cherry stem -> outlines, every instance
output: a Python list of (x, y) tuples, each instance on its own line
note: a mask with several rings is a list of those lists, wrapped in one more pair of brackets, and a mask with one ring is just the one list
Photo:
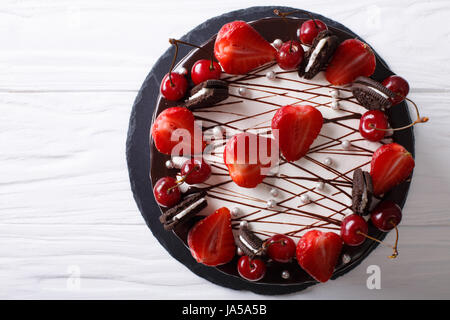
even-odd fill
[(389, 258), (393, 259), (397, 257), (398, 255), (398, 248), (397, 250), (398, 242), (398, 230), (396, 225), (391, 221), (390, 220), (391, 224), (393, 224), (396, 231), (396, 240), (394, 246), (388, 245), (378, 239), (377, 239), (366, 234), (360, 231), (357, 231), (357, 234), (363, 235), (365, 237), (369, 239), (379, 243), (385, 246), (387, 246), (393, 249), (393, 253)]
[(410, 124), (402, 127), (391, 129), (386, 129), (378, 128), (372, 123), (371, 122), (368, 126), (373, 129), (381, 131), (388, 131), (392, 130), (393, 131), (397, 131), (401, 130), (406, 129), (415, 125), (416, 124), (420, 123), (424, 123), (428, 121), (430, 119), (427, 117), (422, 117), (420, 116), (418, 108), (415, 102), (407, 98), (404, 98), (407, 100), (412, 103), (416, 111), (417, 119), (418, 120), (416, 120)]
[(311, 13), (307, 12), (304, 12), (300, 10), (296, 10), (288, 12), (282, 12), (277, 9), (274, 9), (274, 14), (283, 18), (285, 18), (290, 15), (301, 12), (308, 15), (310, 17), (314, 24), (317, 30), (319, 27), (316, 22), (314, 18)]
[[(194, 47), (209, 53), (206, 49), (194, 44), (189, 43), (181, 40), (170, 38), (169, 41), (172, 44), (177, 46), (178, 44), (182, 44)], [(211, 59), (210, 70), (214, 70), (214, 52), (211, 56)]]
[(200, 167), (198, 165), (194, 165), (194, 166), (191, 170), (186, 173), (186, 175), (182, 176), (180, 180), (177, 180), (176, 184), (173, 186), (167, 189), (167, 194), (168, 194), (174, 189), (184, 182), (189, 175), (195, 170), (199, 170)]

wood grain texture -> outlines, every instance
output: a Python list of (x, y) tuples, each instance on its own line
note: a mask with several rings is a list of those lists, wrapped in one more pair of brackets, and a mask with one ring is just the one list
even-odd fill
[[(0, 55), (0, 298), (135, 299), (206, 299), (264, 299), (268, 297), (221, 288), (196, 276), (168, 255), (147, 228), (136, 207), (130, 190), (125, 157), (125, 143), (131, 106), (143, 80), (154, 63), (167, 47), (169, 37), (179, 37), (208, 18), (228, 11), (251, 6), (251, 1), (228, 1), (219, 5), (210, 1), (191, 1), (188, 5), (181, 1), (150, 2), (146, 1), (48, 1), (3, 1), (0, 11), (0, 35), (3, 44)], [(450, 221), (449, 217), (450, 171), (447, 166), (450, 155), (450, 111), (450, 26), (450, 3), (446, 1), (340, 1), (336, 3), (317, 1), (302, 1), (302, 8), (325, 15), (342, 23), (366, 39), (397, 73), (407, 78), (411, 86), (410, 96), (430, 119), (430, 123), (416, 127), (416, 168), (400, 231), (400, 257), (395, 261), (388, 260), (389, 248), (378, 247), (361, 265), (345, 276), (296, 294), (269, 298), (298, 299), (366, 298), (371, 299), (422, 298), (450, 298)], [(381, 267), (381, 290), (370, 290), (366, 288), (367, 268), (370, 264)], [(283, 1), (280, 5), (297, 7), (298, 1)], [(272, 5), (270, 1), (260, 1), (257, 5)], [(388, 234), (387, 242), (393, 242), (394, 234)]]

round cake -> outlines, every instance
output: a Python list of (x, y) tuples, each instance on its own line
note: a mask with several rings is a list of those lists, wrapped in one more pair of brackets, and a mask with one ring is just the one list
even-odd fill
[[(194, 259), (200, 267), (217, 271), (249, 286), (295, 286), (299, 288), (333, 279), (353, 268), (381, 241), (389, 230), (397, 229), (414, 165), (412, 131), (410, 127), (397, 131), (411, 121), (404, 101), (406, 94), (393, 74), (368, 45), (348, 31), (331, 24), (328, 20), (306, 15), (304, 11), (275, 11), (274, 16), (246, 22), (237, 18), (222, 25), (218, 33), (204, 44), (195, 43), (195, 33), (189, 35), (189, 42), (197, 48), (165, 65), (166, 76), (161, 80), (150, 132), (150, 178), (154, 196), (162, 212), (151, 212), (152, 220), (158, 219), (165, 233), (174, 235), (184, 251), (184, 259)], [(184, 41), (170, 39), (175, 47), (189, 45)]]

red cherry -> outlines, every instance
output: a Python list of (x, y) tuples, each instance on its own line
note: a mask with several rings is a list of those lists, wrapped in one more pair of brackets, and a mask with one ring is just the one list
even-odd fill
[(240, 276), (250, 281), (257, 281), (263, 278), (266, 272), (266, 265), (262, 260), (258, 259), (252, 259), (248, 256), (242, 256), (238, 261), (238, 271)]
[(314, 39), (318, 34), (320, 32), (328, 29), (325, 23), (320, 20), (314, 19), (313, 21), (312, 19), (304, 22), (301, 27), (298, 31), (298, 35), (300, 40), (303, 44), (310, 45), (311, 45)]
[(196, 184), (201, 183), (205, 181), (210, 177), (211, 173), (211, 167), (203, 160), (192, 158), (183, 163), (181, 167), (181, 174), (184, 178), (184, 182), (188, 184)]
[(368, 232), (368, 226), (365, 220), (360, 216), (356, 214), (352, 214), (347, 216), (342, 220), (341, 229), (341, 237), (344, 243), (351, 246), (357, 246), (361, 244), (365, 241), (366, 237), (365, 236)]
[(178, 203), (181, 198), (181, 193), (178, 187), (178, 183), (174, 178), (170, 177), (163, 177), (158, 180), (155, 184), (153, 191), (155, 198), (159, 205), (166, 207), (171, 207)]
[(402, 218), (402, 213), (401, 209), (397, 204), (392, 201), (387, 200), (379, 203), (371, 213), (371, 220), (375, 227), (382, 231), (386, 232), (392, 229), (399, 224)]
[(382, 82), (383, 87), (384, 86), (396, 94), (397, 95), (393, 98), (389, 98), (393, 106), (394, 105), (398, 104), (403, 101), (409, 92), (409, 85), (407, 81), (403, 78), (399, 76), (395, 75), (391, 75)]
[(220, 65), (216, 62), (211, 62), (211, 60), (201, 59), (194, 63), (191, 69), (191, 76), (192, 80), (196, 85), (210, 79), (220, 79), (222, 71)]
[[(169, 73), (165, 75), (161, 83), (160, 90), (164, 98), (171, 101), (175, 101), (179, 100), (184, 97), (187, 91), (188, 83), (185, 77), (179, 73), (171, 72), (169, 78)], [(171, 77), (171, 82), (170, 80)]]
[(375, 141), (373, 142), (379, 141), (385, 137), (385, 131), (376, 129), (384, 129), (384, 130), (388, 128), (388, 120), (386, 116), (382, 111), (378, 110), (372, 110), (364, 113), (360, 120), (359, 131), (362, 136), (366, 139), (370, 141)]
[(278, 262), (285, 263), (289, 262), (295, 255), (296, 249), (296, 245), (294, 241), (289, 237), (285, 235), (281, 234), (276, 234), (267, 240), (265, 244), (267, 248), (267, 253), (270, 258)]
[(282, 45), (277, 53), (276, 58), (277, 62), (281, 69), (287, 70), (291, 70), (296, 68), (302, 61), (304, 56), (304, 51), (302, 46), (300, 42), (296, 40), (292, 40), (286, 42)]

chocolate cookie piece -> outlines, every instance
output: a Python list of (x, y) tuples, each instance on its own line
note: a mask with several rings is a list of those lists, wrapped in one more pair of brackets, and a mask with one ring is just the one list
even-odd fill
[(355, 213), (363, 216), (369, 214), (373, 193), (373, 189), (372, 180), (369, 172), (363, 171), (359, 168), (354, 171), (353, 177), (352, 200), (352, 208)]
[(169, 209), (161, 215), (159, 219), (162, 224), (166, 230), (171, 230), (179, 223), (183, 223), (195, 215), (207, 206), (206, 192), (204, 191), (199, 192), (187, 195), (182, 201), (175, 206)]
[(227, 81), (212, 79), (211, 80), (207, 80), (201, 83), (196, 86), (191, 90), (189, 98), (185, 101), (184, 106), (191, 110), (209, 107), (215, 104), (228, 98), (229, 94)]
[(263, 247), (264, 242), (250, 230), (249, 230), (247, 222), (241, 222), (239, 230), (235, 236), (235, 242), (238, 247), (243, 251), (245, 255), (249, 256), (260, 255), (264, 252)]
[(351, 86), (351, 90), (354, 96), (358, 101), (362, 105), (366, 108), (370, 110), (384, 110), (392, 106), (391, 105), (390, 98), (395, 97), (395, 93), (390, 90), (384, 86), (380, 83), (370, 78), (361, 76), (354, 80)]
[(329, 62), (332, 56), (337, 48), (339, 44), (338, 37), (334, 35), (331, 31), (327, 30), (323, 30), (318, 34), (314, 40), (310, 49), (306, 52), (303, 60), (298, 69), (298, 74), (306, 79), (311, 79), (324, 69)]

